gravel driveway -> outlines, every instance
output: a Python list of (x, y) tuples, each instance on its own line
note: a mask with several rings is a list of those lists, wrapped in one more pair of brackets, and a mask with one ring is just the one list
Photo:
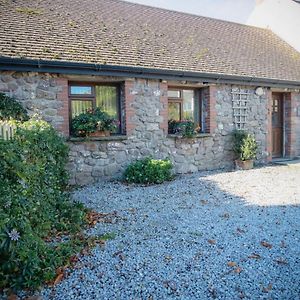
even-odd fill
[(113, 213), (111, 223), (100, 223), (89, 233), (94, 234), (116, 233), (116, 237), (108, 241), (104, 247), (97, 247), (90, 256), (80, 258), (76, 269), (63, 281), (53, 288), (41, 292), (45, 299), (178, 299), (300, 299), (300, 168), (291, 168), (279, 166), (244, 171), (215, 173), (207, 172), (182, 176), (171, 182), (161, 185), (147, 187), (127, 186), (120, 183), (106, 183), (80, 189), (74, 193), (74, 198), (101, 212)]

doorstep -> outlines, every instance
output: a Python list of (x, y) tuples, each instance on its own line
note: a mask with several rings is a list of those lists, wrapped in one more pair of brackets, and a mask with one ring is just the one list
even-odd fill
[(293, 159), (287, 158), (277, 158), (272, 160), (272, 163), (278, 165), (282, 165), (290, 167), (295, 167), (300, 168), (300, 158), (298, 157), (297, 157)]

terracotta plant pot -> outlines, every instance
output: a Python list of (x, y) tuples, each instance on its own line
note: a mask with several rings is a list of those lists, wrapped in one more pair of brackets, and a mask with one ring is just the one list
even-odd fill
[(248, 160), (244, 161), (240, 160), (235, 160), (235, 165), (237, 170), (249, 170), (253, 168), (253, 160)]
[(110, 136), (110, 131), (104, 130), (99, 131), (101, 130), (97, 131), (96, 131), (89, 134), (90, 137), (105, 137)]

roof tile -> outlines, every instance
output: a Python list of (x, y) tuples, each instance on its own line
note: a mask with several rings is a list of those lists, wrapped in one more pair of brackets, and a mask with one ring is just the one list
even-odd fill
[(118, 0), (75, 0), (71, 2), (63, 0), (16, 0), (12, 1), (0, 0), (0, 55), (7, 57), (21, 57), (35, 59), (55, 60), (129, 66), (140, 66), (153, 68), (237, 75), (296, 81), (300, 83), (300, 54), (270, 31), (240, 24), (130, 3)]

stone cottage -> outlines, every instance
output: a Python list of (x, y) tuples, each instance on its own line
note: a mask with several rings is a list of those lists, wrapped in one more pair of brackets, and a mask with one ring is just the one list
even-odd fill
[[(159, 158), (170, 157), (178, 174), (210, 169), (231, 167), (233, 163), (231, 139), (231, 131), (236, 128), (242, 128), (254, 133), (259, 144), (258, 162), (266, 163), (276, 157), (294, 157), (300, 155), (300, 54), (269, 30), (198, 16), (114, 0), (75, 0), (71, 2), (62, 0), (17, 0), (13, 1), (0, 1), (0, 91), (16, 98), (32, 113), (38, 112), (67, 138), (71, 150), (69, 167), (72, 174), (72, 183), (84, 185), (106, 177), (118, 175), (133, 160), (150, 155)], [(83, 139), (70, 136), (70, 122), (73, 117), (89, 108), (101, 105), (121, 123), (116, 133), (108, 137)], [(199, 133), (193, 138), (180, 138), (169, 131), (168, 119), (181, 120), (191, 118), (199, 126)]]

